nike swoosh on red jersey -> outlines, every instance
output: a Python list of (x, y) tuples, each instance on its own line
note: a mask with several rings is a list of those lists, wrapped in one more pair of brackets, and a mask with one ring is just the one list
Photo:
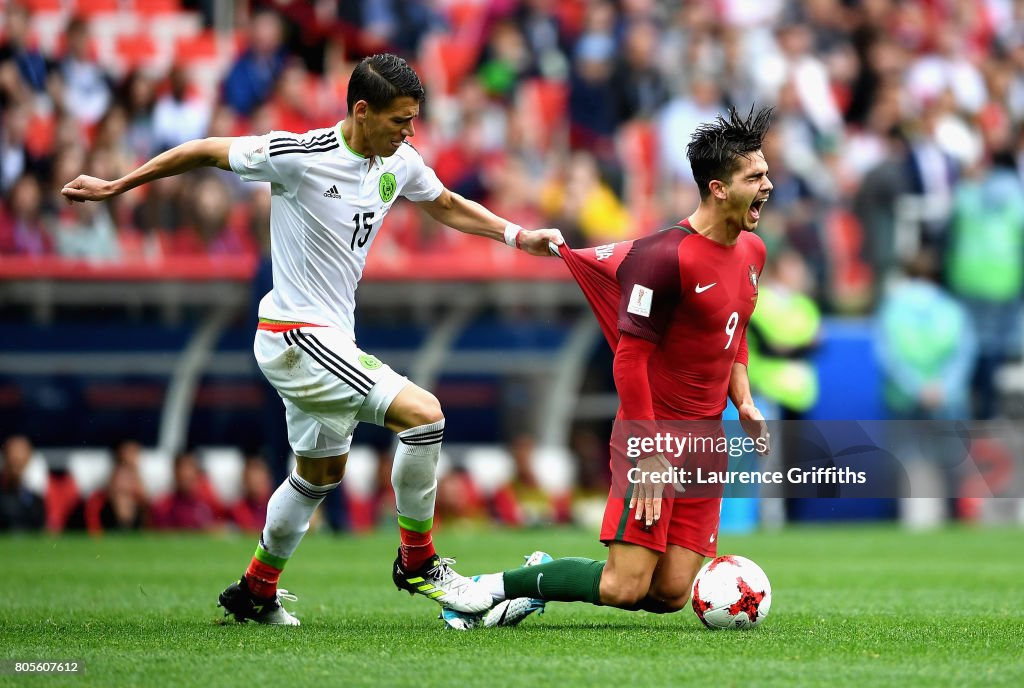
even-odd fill
[(703, 293), (717, 284), (717, 282), (713, 283), (703, 286), (698, 283), (695, 288), (696, 293)]

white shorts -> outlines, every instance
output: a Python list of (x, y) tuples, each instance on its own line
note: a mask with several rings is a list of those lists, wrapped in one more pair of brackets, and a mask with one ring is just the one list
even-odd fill
[(257, 329), (254, 345), (254, 354), (260, 369), (282, 397), (285, 406), (290, 445), (296, 455), (309, 458), (322, 458), (346, 454), (350, 449), (354, 430), (361, 420), (383, 426), (386, 412), (393, 400), (409, 381), (375, 357), (360, 350), (348, 336), (334, 327), (303, 327), (282, 333)]

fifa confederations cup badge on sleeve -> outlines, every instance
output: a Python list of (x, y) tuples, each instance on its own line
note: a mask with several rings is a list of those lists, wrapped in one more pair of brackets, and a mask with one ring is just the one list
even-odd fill
[(392, 200), (395, 194), (397, 187), (397, 182), (394, 174), (390, 172), (386, 172), (380, 177), (379, 186), (379, 191), (381, 200), (386, 203)]
[(368, 370), (376, 370), (382, 367), (383, 363), (373, 355), (364, 354), (357, 357), (361, 365)]

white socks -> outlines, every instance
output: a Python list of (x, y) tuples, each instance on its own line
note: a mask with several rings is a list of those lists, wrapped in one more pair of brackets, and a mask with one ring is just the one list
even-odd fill
[(269, 554), (288, 560), (309, 528), (310, 518), (325, 496), (341, 483), (320, 486), (311, 484), (293, 471), (271, 497), (268, 503), (266, 523), (262, 534), (261, 545)]
[(445, 423), (444, 419), (434, 423), (415, 427), (398, 433), (399, 444), (395, 454), (392, 472), (392, 479), (400, 525), (420, 532), (431, 529), (433, 519), (437, 484), (436, 471)]

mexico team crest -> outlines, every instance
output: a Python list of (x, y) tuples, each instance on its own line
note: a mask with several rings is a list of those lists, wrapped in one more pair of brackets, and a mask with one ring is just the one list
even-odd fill
[(757, 270), (755, 265), (749, 265), (749, 279), (750, 283), (754, 290), (754, 295), (757, 296), (758, 292), (758, 275)]
[(361, 365), (368, 370), (376, 370), (382, 367), (383, 363), (373, 355), (364, 354), (357, 357)]
[(391, 201), (395, 194), (397, 187), (397, 182), (394, 174), (390, 172), (386, 172), (381, 177), (379, 183), (379, 191), (381, 200), (386, 203)]

